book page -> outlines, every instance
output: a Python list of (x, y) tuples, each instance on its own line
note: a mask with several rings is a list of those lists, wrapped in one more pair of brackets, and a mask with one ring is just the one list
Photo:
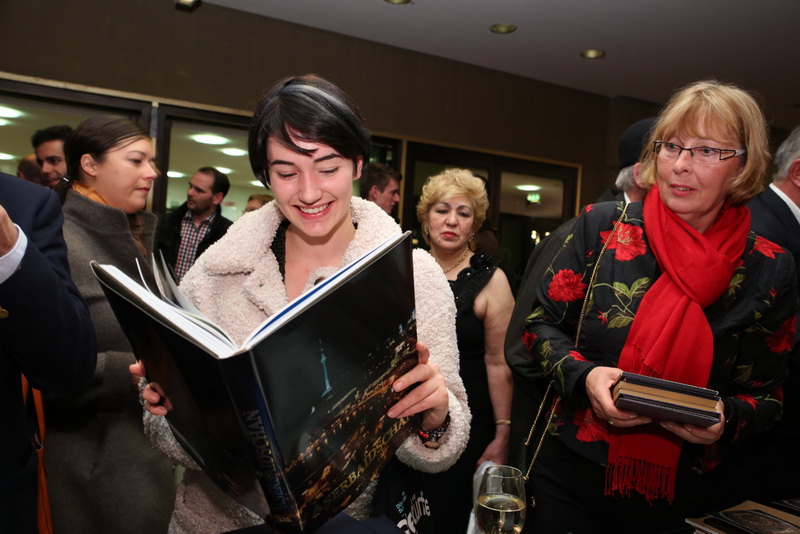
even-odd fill
[(148, 315), (183, 335), (217, 357), (223, 357), (230, 354), (236, 350), (236, 346), (232, 339), (225, 332), (202, 315), (196, 315), (181, 308), (168, 301), (162, 299), (140, 284), (129, 277), (115, 266), (106, 264), (99, 264), (93, 261), (90, 265), (95, 275), (102, 284), (125, 299)]
[(336, 288), (354, 274), (377, 259), (408, 236), (411, 232), (406, 232), (391, 237), (368, 253), (352, 263), (344, 267), (321, 282), (308, 291), (302, 294), (275, 313), (258, 327), (254, 331), (242, 344), (241, 350), (249, 350), (296, 315), (311, 306), (317, 301)]

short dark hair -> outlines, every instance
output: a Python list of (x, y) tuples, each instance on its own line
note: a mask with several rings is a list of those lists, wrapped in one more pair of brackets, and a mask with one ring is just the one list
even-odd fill
[(27, 180), (40, 185), (45, 185), (41, 169), (37, 162), (36, 163), (35, 158), (24, 157), (20, 161), (17, 168), (17, 176), (22, 177)]
[(142, 139), (151, 139), (148, 133), (139, 125), (129, 120), (120, 118), (101, 116), (95, 116), (85, 120), (67, 136), (64, 146), (64, 150), (67, 167), (67, 174), (70, 180), (80, 181), (81, 157), (85, 154), (89, 154), (98, 162), (104, 161), (107, 152), (125, 140), (129, 144)]
[(399, 183), (402, 179), (401, 173), (392, 167), (379, 163), (370, 163), (365, 172), (363, 172), (361, 187), (360, 191), (363, 198), (368, 198), (369, 192), (373, 186), (377, 186), (379, 191), (383, 192), (393, 178)]
[(222, 193), (223, 197), (227, 195), (230, 187), (230, 183), (227, 175), (223, 173), (214, 167), (208, 166), (198, 169), (198, 172), (213, 176), (213, 181), (211, 189), (213, 194)]
[(38, 130), (32, 135), (31, 141), (34, 149), (43, 143), (55, 140), (65, 141), (72, 130), (72, 127), (68, 125), (60, 125), (56, 126), (53, 126)]
[(308, 151), (299, 147), (292, 141), (292, 137), (305, 141), (323, 144), (331, 147), (344, 157), (351, 160), (356, 164), (360, 158), (363, 166), (368, 163), (370, 151), (370, 135), (360, 111), (350, 97), (334, 84), (316, 75), (304, 75), (281, 80), (264, 94), (257, 106), (251, 123), (248, 143), (250, 164), (256, 177), (265, 185), (269, 183), (269, 175), (267, 155), (267, 144), (270, 136), (297, 153), (307, 155)]

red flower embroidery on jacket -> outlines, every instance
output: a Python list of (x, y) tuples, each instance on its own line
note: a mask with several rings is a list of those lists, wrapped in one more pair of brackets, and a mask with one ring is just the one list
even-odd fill
[(582, 281), (582, 276), (571, 270), (563, 269), (554, 275), (548, 290), (548, 295), (553, 301), (562, 302), (572, 302), (580, 300), (584, 297), (584, 292), (587, 286)]
[(756, 250), (763, 254), (763, 255), (773, 259), (775, 258), (775, 253), (785, 253), (785, 250), (780, 246), (762, 237), (757, 235), (756, 240), (754, 246), (754, 250)]
[(579, 361), (588, 362), (588, 360), (579, 353), (575, 351), (570, 351), (569, 356), (575, 360)]
[(796, 316), (793, 316), (781, 324), (779, 328), (766, 338), (767, 345), (770, 351), (774, 353), (780, 353), (791, 350), (796, 328)]
[(752, 395), (742, 394), (735, 397), (745, 402), (751, 406), (753, 410), (756, 410), (757, 406), (757, 401)]
[(577, 427), (576, 440), (584, 442), (608, 441), (609, 437), (607, 424), (603, 421), (595, 418), (591, 409), (576, 409), (573, 418), (573, 424)]
[(529, 351), (532, 351), (533, 346), (538, 336), (534, 333), (526, 330), (523, 333), (523, 342)]
[[(646, 247), (643, 240), (643, 231), (640, 227), (624, 223), (620, 223), (617, 230), (607, 248), (616, 250), (615, 258), (620, 261), (628, 261), (646, 253)], [(600, 238), (603, 243), (607, 240), (609, 235), (613, 231), (600, 232)]]
[(584, 213), (586, 213), (590, 212), (593, 208), (593, 204), (587, 204), (584, 209)]

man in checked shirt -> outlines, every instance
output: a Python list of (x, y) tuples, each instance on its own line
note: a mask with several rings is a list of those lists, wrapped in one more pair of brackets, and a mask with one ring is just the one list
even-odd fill
[(187, 194), (187, 201), (166, 218), (160, 226), (157, 246), (163, 253), (168, 264), (173, 271), (178, 283), (195, 261), (211, 244), (223, 236), (232, 222), (221, 215), (221, 203), (230, 186), (227, 176), (213, 167), (202, 167), (191, 177)]

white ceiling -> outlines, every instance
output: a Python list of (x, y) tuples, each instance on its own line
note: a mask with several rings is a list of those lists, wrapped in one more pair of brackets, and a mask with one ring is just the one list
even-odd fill
[[(609, 97), (625, 96), (662, 104), (676, 88), (695, 80), (709, 77), (738, 84), (762, 96), (774, 125), (788, 130), (800, 123), (800, 41), (797, 28), (800, 23), (800, 0), (415, 0), (405, 5), (392, 5), (380, 0), (203, 0), (204, 2), (454, 60)], [(498, 23), (515, 24), (519, 30), (509, 35), (490, 34), (488, 27)], [(605, 59), (590, 61), (578, 56), (586, 48), (599, 48), (607, 51)]]

